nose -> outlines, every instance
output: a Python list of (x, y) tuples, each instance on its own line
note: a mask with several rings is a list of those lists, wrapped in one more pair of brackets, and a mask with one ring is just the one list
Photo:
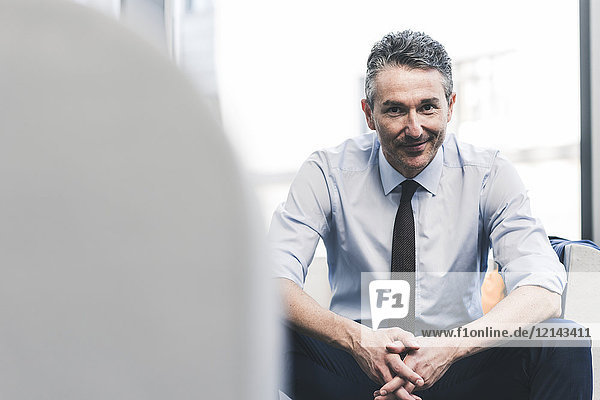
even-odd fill
[(419, 121), (418, 113), (414, 110), (410, 110), (407, 116), (406, 125), (404, 129), (406, 135), (415, 139), (419, 138), (422, 134), (423, 130)]

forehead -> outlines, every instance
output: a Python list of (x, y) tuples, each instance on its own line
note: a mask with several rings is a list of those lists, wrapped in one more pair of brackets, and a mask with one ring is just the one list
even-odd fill
[(390, 100), (396, 100), (400, 101), (404, 100), (430, 98), (436, 97), (440, 100), (445, 99), (445, 94), (442, 75), (437, 69), (412, 69), (400, 66), (386, 67), (377, 74), (374, 81), (375, 93), (375, 98), (377, 102), (384, 102)]

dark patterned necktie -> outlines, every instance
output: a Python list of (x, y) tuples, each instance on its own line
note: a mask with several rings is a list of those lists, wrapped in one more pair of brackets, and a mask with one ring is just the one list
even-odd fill
[(419, 184), (412, 180), (407, 180), (402, 183), (402, 193), (400, 203), (396, 214), (393, 233), (391, 265), (392, 279), (402, 279), (406, 281), (410, 284), (410, 288), (409, 309), (408, 314), (404, 319), (400, 321), (400, 328), (414, 333), (415, 323), (415, 268), (416, 264), (415, 257), (415, 225), (412, 207), (411, 200)]

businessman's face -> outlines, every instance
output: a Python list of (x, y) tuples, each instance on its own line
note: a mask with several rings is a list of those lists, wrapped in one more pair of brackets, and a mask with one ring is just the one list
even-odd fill
[(389, 163), (406, 178), (416, 177), (431, 161), (444, 140), (447, 123), (450, 121), (456, 94), (451, 94), (450, 103), (446, 99), (443, 84), (443, 78), (439, 71), (432, 69), (409, 69), (405, 67), (388, 67), (377, 74), (374, 83), (375, 92), (373, 109), (363, 100), (362, 105), (369, 128), (377, 131), (383, 153)]

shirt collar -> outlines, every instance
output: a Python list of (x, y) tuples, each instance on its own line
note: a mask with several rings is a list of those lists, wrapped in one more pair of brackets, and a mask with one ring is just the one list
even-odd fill
[[(428, 191), (434, 195), (435, 195), (440, 181), (443, 167), (443, 144), (438, 150), (433, 160), (413, 179)], [(378, 153), (379, 153), (379, 166), (381, 181), (383, 186), (384, 192), (386, 196), (395, 188), (407, 179), (400, 173), (391, 166), (383, 154), (380, 146)]]

